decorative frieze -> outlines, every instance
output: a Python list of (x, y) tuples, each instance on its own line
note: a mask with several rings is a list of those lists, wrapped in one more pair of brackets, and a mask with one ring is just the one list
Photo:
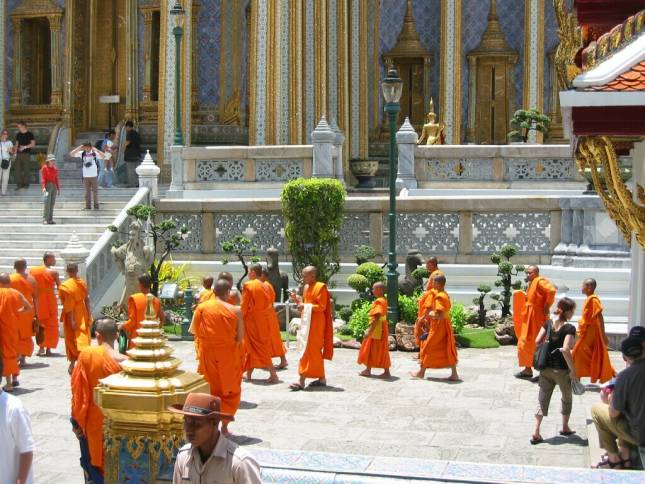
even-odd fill
[(260, 251), (264, 251), (271, 247), (277, 248), (281, 254), (285, 253), (284, 225), (282, 215), (271, 213), (238, 213), (234, 214), (219, 214), (215, 215), (216, 238), (216, 253), (223, 253), (222, 244), (238, 235), (242, 235), (250, 239), (255, 247)]
[(357, 247), (363, 245), (370, 245), (370, 220), (369, 213), (346, 213), (343, 218), (343, 222), (340, 237), (340, 254), (352, 255)]
[(304, 160), (257, 160), (255, 163), (255, 177), (256, 181), (287, 181), (301, 177), (304, 177)]
[(520, 180), (542, 180), (546, 179), (557, 180), (572, 180), (574, 177), (574, 165), (572, 159), (521, 159), (509, 158), (504, 160), (505, 166), (505, 180), (513, 181)]
[(423, 161), (426, 165), (426, 181), (445, 180), (493, 180), (493, 159), (428, 159)]
[[(459, 233), (459, 216), (455, 213), (420, 213), (398, 213), (396, 227), (397, 253), (404, 254), (413, 249), (419, 250), (423, 253), (442, 254), (454, 254), (458, 253)], [(389, 236), (387, 232), (383, 238), (383, 253), (386, 253), (389, 245)], [(383, 227), (388, 227), (387, 214), (383, 214)]]
[(246, 164), (244, 160), (226, 160), (222, 161), (218, 160), (199, 160), (196, 165), (196, 175), (197, 181), (244, 181), (245, 166)]
[(199, 253), (202, 249), (202, 213), (166, 213), (161, 216), (165, 219), (171, 219), (176, 223), (178, 232), (183, 225), (187, 228), (188, 232), (182, 240), (179, 246), (175, 251), (178, 252)]
[(551, 218), (549, 212), (531, 212), (527, 213), (474, 213), (472, 217), (473, 253), (489, 253), (499, 250), (503, 245), (511, 244), (517, 247), (519, 253), (532, 254), (548, 254), (550, 250), (550, 230)]

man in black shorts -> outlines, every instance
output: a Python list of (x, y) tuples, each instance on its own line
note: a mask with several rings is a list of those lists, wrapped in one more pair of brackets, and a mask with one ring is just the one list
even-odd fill
[(16, 176), (16, 190), (23, 188), (28, 188), (30, 175), (29, 171), (31, 158), (31, 150), (35, 147), (36, 143), (34, 135), (27, 129), (26, 123), (21, 121), (17, 123), (16, 146), (15, 170)]

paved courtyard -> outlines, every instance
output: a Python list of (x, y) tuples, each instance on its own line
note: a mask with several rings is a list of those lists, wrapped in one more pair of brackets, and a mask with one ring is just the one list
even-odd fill
[[(569, 438), (559, 437), (559, 393), (555, 391), (550, 414), (543, 424), (544, 445), (531, 446), (529, 442), (537, 400), (537, 384), (514, 379), (515, 361), (515, 346), (491, 350), (464, 349), (460, 351), (459, 369), (463, 382), (455, 384), (440, 380), (448, 374), (448, 370), (428, 371), (426, 381), (412, 380), (407, 374), (417, 366), (410, 353), (392, 352), (392, 379), (388, 381), (358, 377), (355, 350), (336, 349), (334, 361), (327, 364), (329, 388), (293, 393), (288, 390), (288, 384), (296, 379), (297, 353), (293, 348), (289, 353), (290, 368), (279, 373), (281, 384), (265, 386), (258, 380), (243, 384), (242, 405), (232, 429), (240, 443), (254, 447), (354, 454), (526, 465), (585, 467), (589, 465), (586, 429), (586, 415), (591, 404), (598, 400), (598, 393), (589, 391), (581, 397), (575, 396), (571, 424), (578, 434)], [(78, 445), (69, 425), (70, 390), (62, 344), (59, 357), (47, 358), (31, 358), (32, 365), (22, 372), (22, 385), (18, 394), (30, 411), (37, 449), (35, 457), (36, 483), (83, 483), (78, 464)], [(186, 369), (195, 370), (192, 342), (172, 342)], [(619, 354), (613, 353), (612, 358), (617, 369), (623, 367)], [(258, 370), (253, 378), (263, 378), (267, 375)]]

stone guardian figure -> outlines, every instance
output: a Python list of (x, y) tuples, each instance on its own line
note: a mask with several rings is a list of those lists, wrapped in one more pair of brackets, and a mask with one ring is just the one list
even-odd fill
[(288, 292), (289, 277), (285, 272), (280, 272), (279, 267), (279, 250), (271, 246), (266, 252), (268, 275), (268, 280), (273, 287), (276, 295), (276, 302), (287, 302), (289, 297)]
[(127, 310), (127, 302), (129, 297), (138, 291), (138, 277), (147, 272), (153, 260), (154, 254), (154, 248), (146, 243), (143, 236), (143, 228), (142, 224), (139, 220), (135, 220), (130, 223), (128, 235), (129, 235), (129, 241), (119, 247), (112, 247), (111, 252), (115, 261), (125, 278), (125, 284), (123, 293), (118, 306)]

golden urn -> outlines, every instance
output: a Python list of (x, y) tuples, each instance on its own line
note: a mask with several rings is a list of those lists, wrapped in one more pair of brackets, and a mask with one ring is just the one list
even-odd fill
[(209, 393), (209, 387), (203, 377), (195, 373), (179, 370), (181, 361), (172, 356), (174, 349), (167, 342), (152, 304), (153, 296), (149, 294), (145, 317), (133, 341), (135, 347), (127, 352), (130, 359), (122, 362), (123, 371), (106, 377), (94, 390), (95, 401), (105, 414), (104, 433), (105, 471), (105, 482), (112, 484), (127, 482), (152, 484), (172, 481), (174, 455), (183, 443), (183, 420), (167, 410), (168, 405), (183, 403), (190, 392)]

